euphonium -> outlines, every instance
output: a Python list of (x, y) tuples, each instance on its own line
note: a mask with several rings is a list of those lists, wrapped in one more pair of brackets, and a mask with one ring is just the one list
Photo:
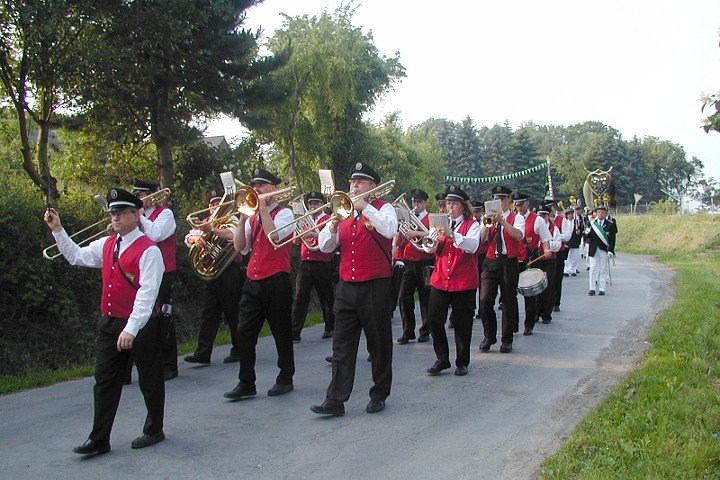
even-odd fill
[(392, 202), (393, 207), (395, 208), (398, 219), (398, 230), (418, 251), (423, 251), (421, 238), (415, 237), (410, 238), (407, 234), (411, 231), (421, 231), (428, 235), (429, 231), (415, 214), (414, 210), (409, 207), (405, 199), (406, 193), (404, 192)]
[[(204, 280), (212, 280), (221, 274), (234, 260), (237, 255), (233, 243), (219, 237), (209, 232), (204, 232), (202, 235), (204, 242), (191, 245), (189, 252), (191, 266), (198, 276)], [(234, 201), (226, 201), (227, 192), (219, 205), (214, 206), (209, 209), (216, 208), (211, 214), (209, 219), (201, 225), (212, 224), (216, 227), (225, 228), (231, 226), (237, 227), (238, 223), (236, 220), (231, 220), (232, 214), (228, 215), (228, 210), (232, 210)]]
[(445, 214), (429, 214), (429, 222), (431, 226), (427, 237), (422, 238), (422, 244), (424, 248), (432, 249), (436, 245), (437, 241), (441, 235), (441, 231), (439, 227), (449, 228), (449, 217)]

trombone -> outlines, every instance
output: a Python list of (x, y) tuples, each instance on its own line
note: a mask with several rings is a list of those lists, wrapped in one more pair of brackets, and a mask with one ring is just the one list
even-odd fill
[(142, 198), (143, 203), (147, 202), (149, 201), (152, 206), (157, 206), (164, 202), (168, 200), (172, 193), (169, 188), (164, 188)]
[(352, 196), (341, 191), (337, 191), (331, 196), (330, 201), (323, 205), (314, 209), (295, 219), (287, 225), (275, 229), (267, 234), (268, 239), (273, 246), (277, 249), (295, 240), (296, 237), (291, 236), (283, 241), (279, 243), (273, 240), (273, 236), (289, 225), (295, 225), (303, 223), (307, 223), (309, 218), (314, 220), (314, 216), (321, 211), (328, 208), (332, 211), (332, 215), (328, 218), (320, 222), (316, 223), (314, 227), (304, 230), (303, 234), (305, 235), (314, 230), (319, 231), (328, 223), (336, 219), (343, 221), (353, 216), (355, 211), (354, 204), (358, 200), (363, 199), (369, 202), (389, 193), (393, 190), (395, 184), (395, 180), (391, 180), (380, 185), (366, 192)]
[[(287, 188), (263, 194), (257, 194), (252, 187), (242, 184), (236, 180), (237, 188), (233, 199), (223, 202), (218, 205), (193, 212), (186, 216), (186, 220), (193, 228), (198, 228), (215, 223), (225, 223), (233, 216), (240, 214), (250, 217), (254, 216), (259, 209), (260, 202), (269, 200), (272, 203), (277, 203), (289, 199), (292, 195), (296, 187), (292, 186)], [(200, 219), (207, 218), (210, 214), (210, 210), (216, 208), (223, 213), (215, 218), (210, 219), (205, 221)]]
[[(82, 246), (102, 236), (107, 234), (109, 223), (108, 218), (104, 218), (92, 224), (69, 236), (78, 246)], [(42, 253), (43, 257), (49, 260), (52, 260), (62, 255), (58, 248), (57, 243), (54, 243), (43, 250)], [(101, 195), (94, 195), (94, 200), (103, 207), (103, 211), (107, 213), (108, 209), (107, 199)], [(91, 235), (85, 236), (94, 229), (101, 227), (102, 225), (103, 229)], [(76, 236), (82, 239), (75, 241)]]

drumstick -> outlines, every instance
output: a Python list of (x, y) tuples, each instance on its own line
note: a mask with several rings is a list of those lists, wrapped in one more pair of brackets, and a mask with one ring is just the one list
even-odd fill
[(540, 256), (535, 259), (529, 262), (528, 261), (527, 267), (528, 267), (534, 263), (535, 262), (545, 257), (541, 256)]

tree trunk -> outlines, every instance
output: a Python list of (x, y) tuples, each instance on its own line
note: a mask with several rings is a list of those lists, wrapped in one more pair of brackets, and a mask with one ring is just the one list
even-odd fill
[(167, 88), (159, 89), (157, 94), (155, 108), (152, 109), (150, 117), (151, 125), (151, 137), (157, 148), (158, 160), (158, 166), (161, 188), (172, 188), (174, 179), (174, 169), (172, 151), (172, 144), (169, 133), (168, 123), (167, 108), (169, 95)]
[(53, 206), (60, 195), (57, 189), (57, 179), (52, 176), (49, 163), (48, 153), (50, 133), (52, 110), (54, 102), (50, 94), (45, 93), (40, 96), (40, 108), (38, 126), (38, 133), (36, 147), (36, 155), (39, 171), (44, 181), (44, 193), (46, 197), (46, 203)]

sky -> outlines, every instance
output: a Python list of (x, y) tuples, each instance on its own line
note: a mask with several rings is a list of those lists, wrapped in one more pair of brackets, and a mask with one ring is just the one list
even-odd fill
[[(405, 129), (434, 117), (458, 122), (470, 115), (477, 127), (508, 123), (515, 129), (529, 121), (544, 125), (568, 125), (596, 120), (619, 130), (625, 140), (650, 136), (682, 145), (689, 159), (694, 155), (704, 163), (706, 176), (720, 180), (720, 132), (704, 133), (701, 94), (720, 92), (720, 0), (608, 0), (601, 2), (570, 0), (516, 0), (512, 2), (465, 0), (366, 0), (357, 2), (352, 24), (373, 35), (373, 42), (382, 55), (393, 56), (398, 52), (407, 75), (384, 96), (367, 118), (376, 122), (392, 111), (398, 111)], [(341, 0), (267, 0), (247, 11), (246, 27), (262, 29), (266, 38), (282, 25), (281, 12), (292, 16), (321, 14), (324, 10), (335, 11)], [(207, 135), (225, 135), (230, 141), (242, 133), (239, 122), (227, 120), (211, 123)]]

